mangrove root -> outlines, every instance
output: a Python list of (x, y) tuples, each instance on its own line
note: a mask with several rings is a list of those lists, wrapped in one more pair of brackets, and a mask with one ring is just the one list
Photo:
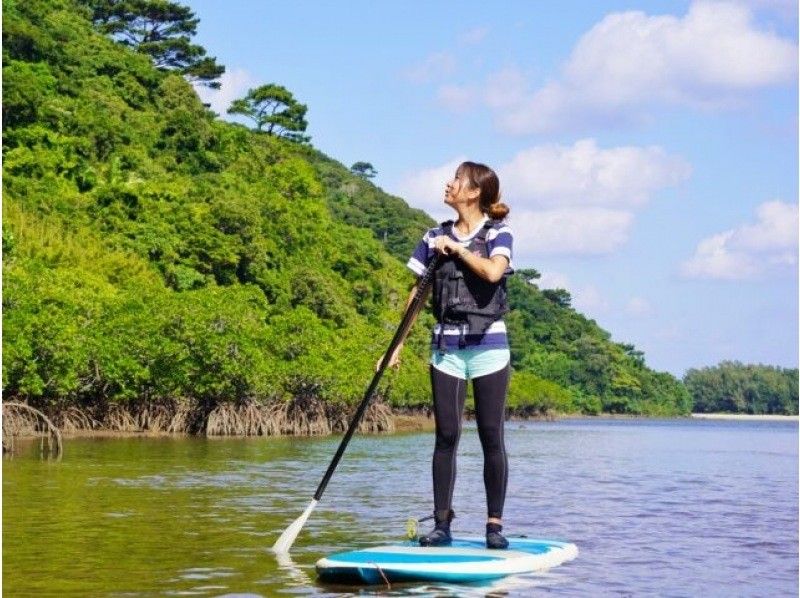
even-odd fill
[(36, 435), (41, 437), (43, 442), (41, 449), (44, 455), (46, 445), (46, 454), (59, 458), (63, 453), (63, 445), (61, 432), (44, 413), (24, 403), (13, 401), (4, 401), (2, 405), (3, 409), (2, 432), (2, 448), (4, 453), (13, 453), (15, 449), (15, 438), (22, 435), (29, 436)]

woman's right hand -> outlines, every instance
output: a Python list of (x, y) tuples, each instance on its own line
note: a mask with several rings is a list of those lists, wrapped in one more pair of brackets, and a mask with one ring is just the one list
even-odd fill
[[(399, 357), (400, 352), (404, 346), (401, 343), (395, 350), (392, 355), (390, 361), (389, 359), (388, 367), (392, 367), (395, 369), (399, 369), (401, 363)], [(383, 355), (376, 363), (376, 371), (379, 370), (386, 356), (387, 355)]]
[(434, 238), (434, 246), (436, 251), (445, 255), (455, 255), (461, 257), (462, 253), (466, 251), (463, 246), (446, 235), (441, 235)]

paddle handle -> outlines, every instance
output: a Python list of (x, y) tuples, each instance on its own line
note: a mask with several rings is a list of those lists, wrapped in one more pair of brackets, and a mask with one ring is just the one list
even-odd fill
[(418, 310), (425, 299), (428, 288), (431, 284), (436, 270), (442, 258), (441, 254), (437, 253), (431, 263), (425, 271), (417, 285), (417, 290), (413, 299), (406, 311), (390, 343), (379, 368), (375, 373), (369, 386), (333, 458), (314, 495), (314, 500), (319, 501), (363, 415), (393, 354), (405, 336)]

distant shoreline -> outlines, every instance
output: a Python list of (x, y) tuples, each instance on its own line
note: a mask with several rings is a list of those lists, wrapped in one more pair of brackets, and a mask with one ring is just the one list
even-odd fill
[[(603, 414), (593, 415), (581, 414), (557, 413), (545, 416), (521, 416), (513, 413), (508, 417), (507, 422), (531, 421), (550, 422), (555, 422), (567, 420), (585, 420), (590, 421), (613, 420), (635, 420), (639, 419), (652, 420), (666, 419), (668, 420), (681, 419), (751, 421), (800, 421), (797, 415), (785, 415), (765, 414), (761, 415), (724, 413), (693, 413), (686, 416), (652, 416), (636, 414)], [(394, 412), (395, 432), (408, 432), (431, 431), (436, 427), (432, 415), (415, 412)], [(465, 421), (470, 421), (474, 418), (465, 413)]]
[(748, 414), (720, 413), (693, 413), (690, 417), (698, 419), (721, 420), (733, 420), (756, 421), (799, 421), (798, 415), (758, 414), (760, 415)]

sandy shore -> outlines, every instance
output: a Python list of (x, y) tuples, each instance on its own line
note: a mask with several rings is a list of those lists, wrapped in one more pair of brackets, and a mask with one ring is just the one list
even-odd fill
[(412, 432), (431, 431), (435, 429), (434, 418), (419, 414), (396, 414), (393, 416), (395, 428), (395, 432)]
[[(513, 422), (536, 421), (556, 422), (563, 420), (584, 420), (591, 421), (614, 420), (633, 420), (680, 419), (680, 417), (671, 417), (663, 418), (623, 414), (604, 414), (593, 416), (582, 414), (558, 414), (553, 416), (543, 417), (525, 417), (511, 416), (507, 421), (507, 425)], [(800, 421), (797, 415), (761, 415), (718, 413), (695, 413), (688, 416), (693, 419), (751, 421)], [(426, 432), (435, 430), (434, 418), (419, 414), (394, 414), (395, 432)], [(465, 416), (465, 422), (471, 419)]]
[(760, 421), (798, 421), (798, 415), (759, 415), (743, 414), (721, 413), (693, 413), (690, 417), (700, 419), (727, 420)]

